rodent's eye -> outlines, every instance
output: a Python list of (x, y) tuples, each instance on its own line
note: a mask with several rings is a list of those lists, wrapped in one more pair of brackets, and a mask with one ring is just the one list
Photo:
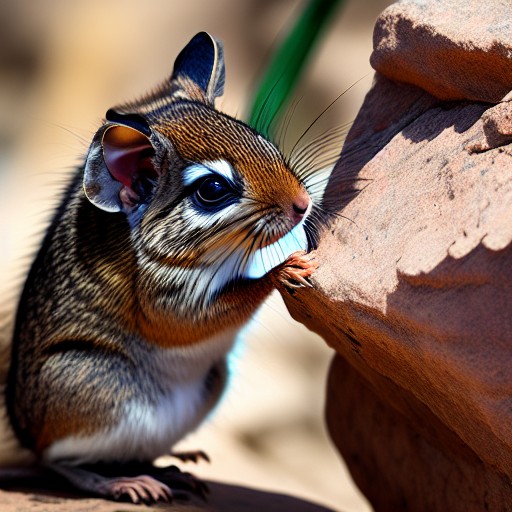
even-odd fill
[(222, 178), (212, 177), (203, 180), (198, 187), (194, 194), (194, 197), (199, 204), (206, 207), (214, 207), (218, 206), (229, 198), (233, 196), (233, 190)]

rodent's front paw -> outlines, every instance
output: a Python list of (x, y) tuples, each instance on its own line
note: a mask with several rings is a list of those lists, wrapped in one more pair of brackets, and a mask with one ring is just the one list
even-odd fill
[(316, 252), (312, 251), (308, 253), (305, 251), (297, 251), (288, 257), (285, 263), (278, 269), (277, 280), (288, 289), (296, 289), (304, 287), (312, 287), (312, 284), (307, 280), (319, 266), (316, 260)]

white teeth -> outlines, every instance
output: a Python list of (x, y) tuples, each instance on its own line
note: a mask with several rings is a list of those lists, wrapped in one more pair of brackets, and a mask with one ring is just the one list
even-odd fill
[(302, 250), (307, 250), (308, 246), (307, 237), (304, 228), (304, 219), (292, 229), (292, 230), (277, 241), (270, 245), (256, 251), (249, 259), (242, 273), (243, 277), (254, 279), (261, 278), (271, 270), (284, 262), (292, 253)]

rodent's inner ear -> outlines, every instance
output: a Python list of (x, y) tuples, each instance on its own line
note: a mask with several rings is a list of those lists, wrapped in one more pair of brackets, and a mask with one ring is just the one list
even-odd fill
[(112, 177), (123, 185), (119, 194), (123, 207), (131, 207), (144, 201), (152, 188), (152, 181), (156, 179), (158, 175), (154, 167), (152, 159), (155, 153), (148, 137), (137, 130), (130, 127), (119, 125), (114, 125), (106, 130), (103, 136), (102, 147), (105, 164)]
[(144, 202), (152, 190), (158, 177), (158, 173), (154, 165), (153, 158), (155, 151), (148, 136), (136, 129), (123, 125), (112, 125), (104, 131), (100, 147), (90, 153), (87, 159), (84, 174), (84, 186), (86, 195), (93, 204), (107, 211), (124, 211), (129, 212), (134, 207)]
[(136, 130), (126, 126), (115, 125), (107, 129), (103, 135), (102, 146), (104, 160), (108, 170), (115, 179), (127, 187), (133, 188), (138, 178), (144, 177), (153, 178), (157, 177), (151, 158), (154, 154), (154, 150), (147, 136)]

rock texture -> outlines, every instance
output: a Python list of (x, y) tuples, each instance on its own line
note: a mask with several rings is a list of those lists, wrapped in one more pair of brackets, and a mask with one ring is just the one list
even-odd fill
[[(189, 501), (177, 500), (171, 504), (158, 504), (150, 507), (125, 503), (119, 503), (59, 492), (53, 492), (43, 488), (36, 489), (32, 484), (29, 492), (0, 491), (0, 511), (5, 512), (24, 512), (29, 510), (36, 512), (91, 512), (100, 510), (104, 512), (147, 512), (155, 510), (177, 512), (248, 512), (253, 511), (280, 512), (284, 511), (309, 512), (334, 512), (326, 508), (303, 500), (281, 494), (266, 492), (245, 487), (209, 482), (210, 492), (208, 503), (194, 498)], [(63, 489), (61, 484), (58, 489)]]
[(324, 337), (339, 354), (331, 369), (327, 402), (327, 421), (332, 437), (345, 458), (356, 481), (377, 510), (451, 511), (511, 509), (512, 497), (512, 156), (511, 103), (506, 100), (493, 105), (512, 88), (512, 5), (507, 2), (424, 1), (404, 1), (387, 9), (377, 21), (373, 62), (378, 71), (373, 87), (366, 97), (326, 189), (326, 204), (342, 215), (322, 234), (318, 252), (321, 266), (314, 277), (314, 291), (304, 290), (286, 299), (293, 316)]
[(389, 78), (417, 85), (440, 99), (481, 101), (494, 103), (501, 100), (510, 90), (512, 75), (510, 60), (512, 53), (512, 28), (510, 14), (510, 2), (506, 0), (494, 0), (487, 2), (452, 0), (423, 1), (419, 0), (403, 0), (387, 8), (378, 19), (374, 31), (374, 52), (371, 58), (371, 64), (375, 69)]

